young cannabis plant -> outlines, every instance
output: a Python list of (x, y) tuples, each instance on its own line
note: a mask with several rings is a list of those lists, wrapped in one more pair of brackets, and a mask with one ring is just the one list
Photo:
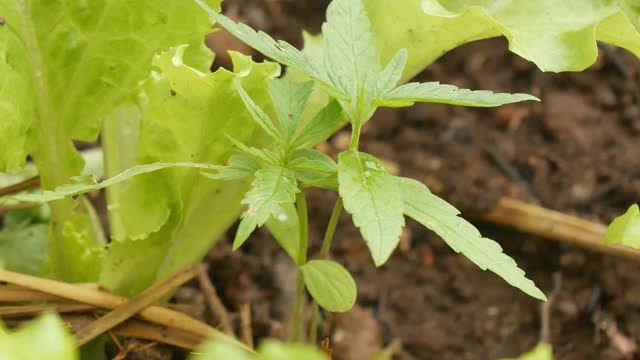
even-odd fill
[[(532, 96), (524, 94), (511, 94), (466, 90), (435, 82), (398, 85), (408, 57), (406, 50), (401, 50), (383, 67), (380, 63), (376, 44), (362, 0), (333, 0), (327, 11), (327, 22), (323, 25), (324, 55), (322, 59), (313, 58), (283, 41), (276, 41), (267, 34), (255, 31), (246, 25), (237, 23), (214, 11), (209, 11), (221, 26), (266, 56), (305, 74), (318, 83), (324, 91), (338, 102), (351, 125), (352, 133), (349, 149), (339, 154), (337, 168), (338, 190), (345, 209), (350, 213), (368, 246), (375, 264), (379, 266), (385, 263), (397, 245), (405, 223), (404, 216), (409, 216), (438, 234), (456, 251), (462, 253), (483, 269), (489, 269), (526, 293), (539, 299), (545, 299), (544, 295), (510, 257), (502, 253), (502, 249), (496, 242), (482, 237), (475, 227), (458, 216), (459, 211), (445, 201), (431, 193), (425, 185), (414, 180), (391, 175), (377, 157), (358, 150), (361, 129), (379, 106), (394, 107), (412, 106), (414, 102), (432, 102), (458, 105), (487, 107), (528, 100), (538, 100)], [(292, 202), (293, 193), (288, 192), (288, 201)], [(249, 212), (257, 210), (250, 207)]]

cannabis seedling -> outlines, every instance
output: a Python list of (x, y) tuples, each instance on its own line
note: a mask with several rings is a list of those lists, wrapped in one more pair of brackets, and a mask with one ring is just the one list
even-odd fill
[[(489, 269), (533, 297), (545, 299), (544, 295), (524, 274), (494, 241), (482, 237), (475, 227), (458, 216), (458, 210), (430, 192), (424, 184), (414, 180), (391, 175), (379, 159), (358, 149), (361, 130), (379, 106), (396, 107), (410, 106), (417, 102), (432, 102), (486, 107), (537, 99), (526, 94), (508, 94), (466, 90), (435, 82), (398, 85), (407, 61), (407, 50), (401, 49), (384, 67), (380, 64), (376, 45), (363, 3), (359, 0), (335, 0), (329, 5), (326, 22), (323, 26), (325, 56), (321, 62), (301, 52), (286, 42), (273, 40), (267, 33), (257, 32), (243, 24), (235, 23), (223, 15), (210, 11), (220, 25), (263, 54), (306, 75), (319, 84), (321, 89), (337, 102), (350, 123), (352, 131), (349, 149), (339, 154), (335, 177), (340, 198), (334, 210), (323, 248), (323, 255), (329, 248), (336, 220), (343, 204), (361, 233), (377, 266), (384, 264), (398, 244), (406, 215), (439, 234), (455, 250), (464, 254), (483, 269)], [(244, 170), (254, 171), (252, 187), (243, 201), (247, 206), (233, 246), (238, 247), (256, 226), (264, 225), (269, 218), (287, 218), (282, 208), (296, 203), (300, 226), (297, 262), (304, 282), (298, 280), (298, 297), (295, 315), (300, 322), (301, 285), (306, 285), (312, 296), (324, 307), (342, 308), (347, 302), (328, 303), (327, 300), (356, 300), (351, 298), (355, 291), (351, 277), (336, 263), (323, 260), (306, 263), (307, 230), (306, 201), (296, 183), (305, 183), (290, 166), (291, 154), (297, 151), (314, 155), (302, 162), (314, 179), (326, 173), (325, 181), (333, 178), (331, 161), (319, 152), (293, 146), (303, 106), (312, 90), (310, 85), (275, 80), (269, 90), (280, 121), (277, 125), (247, 97), (243, 98), (254, 119), (277, 143), (276, 150), (254, 149), (235, 143), (244, 155), (233, 158), (227, 171), (233, 176)], [(324, 118), (317, 115), (310, 123), (312, 127)], [(336, 123), (333, 118), (326, 122), (328, 130)], [(326, 280), (322, 289), (317, 285)], [(308, 127), (299, 133), (305, 135)], [(254, 166), (249, 166), (250, 157)]]

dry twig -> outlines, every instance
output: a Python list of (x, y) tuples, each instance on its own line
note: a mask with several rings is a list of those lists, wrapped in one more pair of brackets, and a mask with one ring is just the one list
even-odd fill
[(510, 198), (502, 198), (492, 211), (480, 218), (489, 222), (516, 229), (522, 232), (536, 235), (545, 238), (584, 248), (589, 250), (622, 257), (640, 262), (640, 251), (626, 246), (607, 244), (604, 241), (607, 226), (558, 212)]
[[(19, 285), (36, 290), (84, 303), (107, 309), (113, 309), (125, 303), (128, 299), (107, 292), (84, 287), (58, 281), (35, 277), (10, 271), (0, 268), (0, 281)], [(140, 311), (137, 316), (150, 322), (181, 330), (205, 337), (212, 337), (222, 339), (248, 351), (253, 353), (253, 350), (237, 340), (208, 325), (181, 313), (156, 305), (152, 305)]]
[(196, 269), (197, 279), (206, 299), (210, 309), (214, 317), (219, 323), (220, 329), (227, 334), (233, 336), (233, 329), (229, 315), (217, 294), (216, 290), (209, 277), (204, 266), (199, 264)]
[(14, 194), (19, 192), (28, 190), (36, 188), (40, 186), (40, 178), (37, 176), (30, 178), (20, 182), (0, 189), (0, 197)]
[(253, 340), (252, 323), (251, 306), (248, 301), (241, 306), (240, 310), (240, 314), (241, 328), (240, 326), (241, 333), (241, 337), (244, 343), (249, 347), (253, 348)]
[(30, 316), (35, 316), (45, 312), (56, 312), (61, 314), (66, 313), (76, 313), (96, 310), (95, 306), (88, 304), (44, 304), (42, 305), (27, 305), (5, 306), (0, 307), (0, 317), (5, 318), (10, 318)]
[(155, 285), (145, 290), (141, 294), (121, 305), (117, 307), (111, 312), (92, 323), (80, 329), (76, 332), (76, 338), (78, 345), (82, 346), (121, 323), (132, 317), (143, 309), (154, 303), (167, 293), (195, 277), (194, 267), (190, 265), (182, 269)]

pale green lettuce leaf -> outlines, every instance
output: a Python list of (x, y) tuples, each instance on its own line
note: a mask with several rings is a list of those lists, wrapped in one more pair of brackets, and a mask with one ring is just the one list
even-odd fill
[(614, 219), (607, 229), (605, 240), (608, 243), (618, 243), (638, 249), (640, 249), (640, 210), (639, 205), (635, 204), (630, 206), (626, 213)]
[(396, 181), (379, 160), (368, 154), (349, 150), (340, 154), (338, 161), (338, 171), (339, 193), (343, 200), (346, 211), (352, 215), (354, 224), (358, 227), (369, 248), (375, 264), (379, 266), (386, 262), (399, 242), (401, 232), (405, 224), (403, 214), (404, 206), (402, 200), (402, 193)]
[(7, 360), (75, 360), (79, 358), (73, 336), (69, 333), (62, 320), (56, 314), (45, 314), (12, 332), (4, 333), (0, 332), (0, 359)]
[(300, 267), (304, 280), (305, 286), (313, 298), (321, 306), (325, 309), (332, 312), (345, 312), (351, 310), (356, 301), (357, 293), (356, 283), (349, 272), (337, 262), (328, 260), (312, 260)]
[[(51, 146), (55, 140), (59, 147), (68, 146), (67, 152), (72, 152), (70, 139), (92, 141), (96, 139), (103, 119), (137, 90), (138, 82), (146, 77), (151, 69), (150, 58), (157, 52), (182, 43), (202, 43), (204, 37), (210, 30), (213, 19), (192, 1), (172, 0), (163, 2), (162, 6), (152, 2), (120, 0), (72, 1), (38, 1), (0, 0), (0, 12), (6, 21), (0, 28), (0, 116), (4, 119), (0, 128), (0, 143), (5, 144), (0, 151), (0, 171), (17, 171), (24, 165), (27, 155), (36, 151), (60, 151)], [(207, 0), (208, 5), (219, 11), (221, 0)]]
[[(131, 124), (128, 132), (138, 135), (107, 144), (107, 155), (112, 149), (133, 148), (134, 157), (112, 162), (119, 166), (111, 170), (113, 175), (137, 164), (150, 164), (156, 162), (191, 162), (224, 165), (235, 151), (230, 137), (252, 146), (267, 145), (268, 137), (257, 125), (248, 112), (234, 85), (236, 77), (256, 104), (273, 116), (267, 91), (267, 81), (279, 75), (279, 65), (266, 62), (257, 65), (248, 57), (233, 52), (234, 72), (219, 68), (215, 73), (197, 71), (183, 62), (184, 48), (177, 48), (157, 56), (153, 62), (155, 70), (143, 85), (140, 120)], [(231, 182), (211, 179), (201, 175), (198, 170), (174, 168), (135, 177), (119, 186), (108, 187), (110, 224), (114, 238), (104, 262), (100, 282), (109, 288), (127, 295), (133, 294), (190, 262), (198, 261), (235, 220), (242, 210), (241, 201), (249, 184), (244, 180)], [(137, 277), (129, 276), (134, 271)]]
[(632, 5), (632, 1), (582, 0), (559, 1), (547, 0), (539, 1), (517, 0), (465, 0), (459, 1), (437, 0), (422, 0), (423, 10), (430, 15), (446, 18), (457, 18), (464, 22), (466, 31), (475, 32), (488, 26), (492, 29), (485, 34), (495, 36), (504, 35), (509, 41), (511, 51), (534, 62), (544, 71), (580, 71), (594, 63), (598, 53), (596, 40), (600, 40), (624, 47), (635, 54), (640, 56), (640, 36), (637, 25), (639, 12)]
[(551, 344), (543, 342), (538, 344), (535, 348), (528, 352), (516, 358), (502, 358), (498, 360), (554, 360), (553, 350)]
[(272, 340), (267, 340), (262, 342), (258, 350), (258, 354), (255, 360), (302, 360), (300, 359), (309, 360), (328, 360), (327, 356), (319, 350), (311, 346), (302, 344), (293, 343), (287, 344)]
[(502, 252), (500, 245), (493, 240), (482, 237), (479, 231), (471, 224), (459, 216), (460, 212), (454, 207), (430, 192), (424, 184), (412, 179), (398, 177), (394, 179), (401, 190), (404, 206), (404, 213), (439, 235), (455, 251), (463, 254), (482, 269), (491, 271), (506, 280), (509, 284), (538, 299), (546, 300), (545, 296), (535, 285), (532, 281), (525, 277), (524, 271), (519, 268), (514, 260)]
[(274, 340), (266, 340), (261, 343), (255, 354), (251, 355), (237, 348), (222, 341), (217, 340), (213, 340), (206, 343), (202, 350), (191, 354), (190, 360), (273, 360), (330, 360), (327, 356), (317, 349), (311, 346), (297, 343), (291, 343), (287, 344)]
[(224, 359), (235, 360), (250, 360), (251, 358), (247, 352), (225, 341), (215, 340), (209, 340), (199, 351), (193, 352), (189, 359), (192, 360), (220, 360)]

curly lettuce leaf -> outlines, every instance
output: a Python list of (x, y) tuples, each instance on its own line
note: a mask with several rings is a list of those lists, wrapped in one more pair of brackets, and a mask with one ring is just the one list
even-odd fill
[[(139, 164), (151, 164), (157, 162), (190, 162), (224, 165), (235, 151), (231, 138), (251, 146), (262, 146), (268, 143), (268, 137), (250, 116), (234, 85), (236, 78), (254, 102), (270, 115), (274, 114), (267, 91), (268, 80), (277, 77), (281, 70), (275, 63), (253, 63), (249, 57), (232, 52), (234, 71), (220, 69), (213, 73), (200, 71), (184, 63), (185, 48), (179, 47), (156, 56), (153, 62), (155, 70), (143, 85), (143, 93), (140, 98), (141, 112), (136, 121), (117, 118), (107, 125), (127, 130), (131, 137), (117, 137), (107, 144), (107, 163), (118, 165), (110, 169), (113, 174)], [(196, 170), (174, 168), (138, 176), (125, 183), (108, 188), (110, 225), (114, 241), (110, 244), (101, 275), (101, 284), (124, 294), (133, 294), (189, 262), (198, 261), (225, 230), (236, 220), (242, 209), (240, 202), (248, 187), (248, 179), (230, 182), (203, 176)], [(121, 149), (131, 149), (129, 154), (117, 153)], [(132, 278), (129, 271), (135, 271), (139, 276)], [(225, 211), (214, 211), (217, 206)], [(115, 158), (110, 162), (109, 154)]]
[(75, 360), (79, 358), (74, 338), (68, 331), (64, 323), (57, 315), (48, 313), (41, 316), (13, 332), (3, 333), (0, 329), (0, 359), (13, 360), (39, 360), (43, 359), (52, 360)]
[(638, 10), (631, 1), (582, 0), (560, 1), (547, 0), (539, 1), (517, 0), (466, 0), (460, 1), (438, 0), (422, 0), (422, 7), (427, 14), (441, 18), (456, 19), (464, 23), (465, 31), (477, 31), (487, 29), (485, 35), (492, 36), (505, 36), (509, 41), (511, 51), (533, 62), (544, 71), (580, 71), (593, 64), (597, 56), (597, 40), (623, 47), (640, 56), (640, 35), (638, 31)]
[(630, 206), (626, 213), (614, 219), (608, 228), (605, 237), (605, 242), (612, 244), (619, 243), (633, 248), (640, 249), (640, 210), (639, 205), (635, 204)]
[[(98, 136), (102, 119), (136, 91), (138, 82), (146, 77), (151, 69), (150, 58), (157, 52), (182, 43), (201, 43), (214, 21), (193, 2), (177, 0), (166, 2), (161, 6), (151, 2), (111, 1), (35, 1), (1, 0), (0, 11), (5, 21), (0, 30), (0, 113), (4, 120), (0, 129), (0, 142), (9, 145), (0, 151), (0, 171), (17, 171), (23, 166), (27, 155), (43, 144), (26, 146), (35, 139), (29, 137), (29, 132), (41, 130), (46, 136), (48, 130), (56, 130), (65, 134), (65, 138), (92, 141)], [(220, 0), (209, 0), (208, 4), (217, 10), (220, 6)], [(46, 137), (38, 140), (47, 142)]]

